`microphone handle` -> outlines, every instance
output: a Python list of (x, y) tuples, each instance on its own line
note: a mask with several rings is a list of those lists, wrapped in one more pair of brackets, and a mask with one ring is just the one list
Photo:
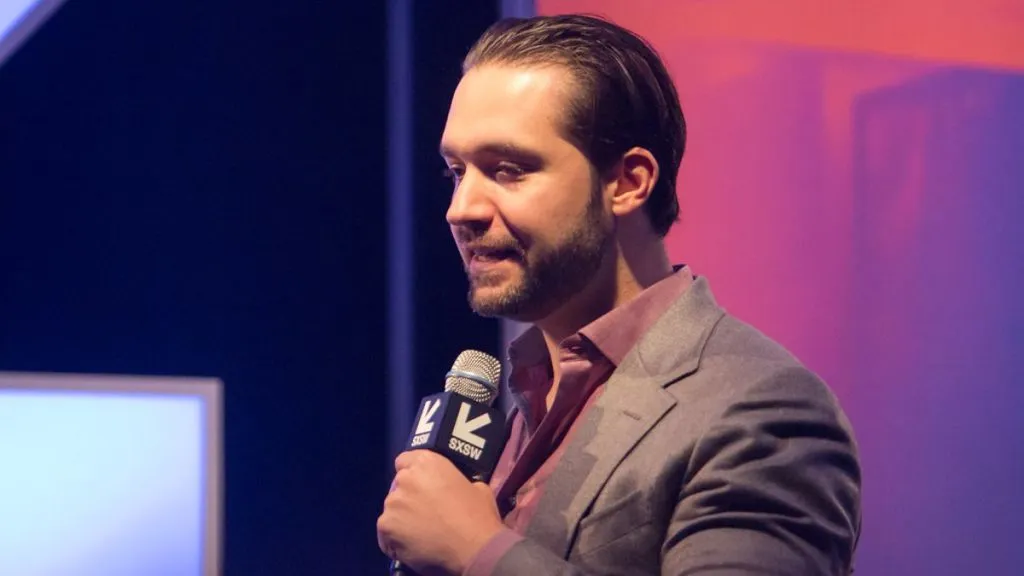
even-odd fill
[(415, 572), (408, 568), (398, 560), (392, 560), (390, 568), (390, 576), (417, 576)]
[[(397, 560), (392, 560), (390, 566), (389, 572), (390, 576), (418, 576), (416, 573)], [(480, 482), (487, 483), (490, 479), (490, 473), (468, 470), (456, 464), (456, 467), (472, 482)], [(506, 427), (506, 434), (508, 430)]]

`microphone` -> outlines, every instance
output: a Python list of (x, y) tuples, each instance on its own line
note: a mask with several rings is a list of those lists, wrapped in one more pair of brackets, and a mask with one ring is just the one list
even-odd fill
[[(505, 415), (501, 410), (491, 406), (498, 395), (501, 370), (500, 362), (491, 355), (474, 350), (464, 350), (456, 359), (446, 377), (443, 392), (425, 397), (421, 402), (405, 450), (428, 449), (446, 457), (471, 481), (488, 483), (502, 451), (505, 439)], [(413, 576), (399, 561), (392, 561), (390, 571), (391, 576)]]

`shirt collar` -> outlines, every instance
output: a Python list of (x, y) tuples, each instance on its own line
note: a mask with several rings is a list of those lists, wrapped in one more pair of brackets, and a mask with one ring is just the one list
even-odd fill
[[(693, 276), (689, 266), (674, 266), (673, 273), (645, 289), (636, 297), (606, 313), (561, 342), (560, 346), (583, 341), (590, 344), (617, 367), (628, 353), (670, 305), (674, 301), (683, 294), (693, 281)], [(550, 367), (550, 357), (539, 328), (532, 326), (511, 342), (508, 351), (508, 359), (514, 370), (527, 369), (543, 366)]]

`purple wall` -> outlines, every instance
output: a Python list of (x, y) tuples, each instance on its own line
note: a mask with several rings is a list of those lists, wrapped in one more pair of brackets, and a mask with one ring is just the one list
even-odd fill
[(1024, 514), (1024, 386), (1024, 356), (1017, 353), (1024, 343), (1024, 17), (1020, 5), (998, 0), (946, 2), (942, 14), (921, 0), (834, 2), (827, 11), (798, 0), (658, 3), (652, 0), (546, 0), (537, 4), (541, 13), (580, 11), (601, 13), (647, 36), (666, 59), (678, 85), (689, 126), (689, 141), (678, 184), (684, 220), (668, 238), (673, 255), (707, 277), (723, 305), (785, 344), (832, 385), (854, 423), (864, 466), (864, 530), (858, 553), (858, 574), (942, 575), (1017, 574), (1024, 563), (1024, 546), (1017, 543)]

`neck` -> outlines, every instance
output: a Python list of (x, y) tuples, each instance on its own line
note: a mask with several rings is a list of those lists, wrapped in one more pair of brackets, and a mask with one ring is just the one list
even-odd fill
[(543, 336), (551, 359), (555, 385), (549, 400), (553, 397), (560, 376), (558, 347), (561, 342), (598, 318), (631, 300), (651, 285), (672, 274), (672, 266), (662, 241), (658, 238), (645, 242), (629, 242), (617, 241), (592, 281), (580, 292), (551, 314), (536, 323)]

